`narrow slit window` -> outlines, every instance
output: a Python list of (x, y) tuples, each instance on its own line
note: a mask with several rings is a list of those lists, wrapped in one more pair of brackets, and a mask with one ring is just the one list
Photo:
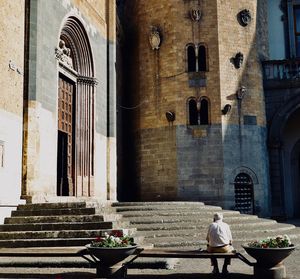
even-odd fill
[(192, 125), (198, 125), (198, 116), (197, 107), (197, 103), (195, 99), (191, 99), (189, 102), (189, 124)]
[(198, 57), (198, 67), (199, 71), (207, 71), (206, 58), (206, 47), (202, 45), (199, 46)]
[(190, 46), (192, 45), (188, 46), (187, 50), (188, 62), (188, 72), (195, 72), (196, 70), (196, 55), (194, 46)]
[(209, 121), (209, 104), (207, 99), (203, 99), (201, 100), (200, 111), (200, 125), (208, 125)]

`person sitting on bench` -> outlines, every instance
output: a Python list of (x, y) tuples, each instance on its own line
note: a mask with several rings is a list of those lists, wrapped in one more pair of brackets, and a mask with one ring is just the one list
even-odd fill
[[(209, 226), (206, 240), (208, 241), (207, 248), (208, 253), (224, 253), (233, 252), (234, 249), (232, 245), (232, 236), (230, 228), (228, 224), (223, 221), (223, 213), (215, 213), (213, 217), (213, 222)], [(211, 263), (213, 267), (212, 274), (219, 274), (218, 262), (216, 258), (212, 258)], [(223, 267), (222, 271), (223, 275), (228, 273), (227, 267), (231, 262), (230, 258), (225, 258)]]

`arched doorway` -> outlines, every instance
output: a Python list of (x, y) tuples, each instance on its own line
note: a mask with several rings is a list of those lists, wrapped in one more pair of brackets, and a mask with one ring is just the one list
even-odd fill
[(93, 194), (94, 178), (94, 96), (95, 88), (94, 69), (91, 48), (86, 31), (80, 21), (75, 17), (69, 17), (66, 21), (61, 31), (60, 38), (56, 53), (59, 62), (58, 83), (58, 126), (57, 149), (57, 196), (90, 196)]
[(300, 115), (300, 109), (298, 109), (292, 113), (287, 120), (282, 133), (282, 142), (283, 174), (284, 187), (285, 209), (287, 217), (300, 217), (300, 188), (299, 179), (300, 171), (299, 167), (300, 151), (300, 133), (299, 129)]
[(297, 95), (285, 102), (273, 117), (269, 130), (269, 150), (271, 197), (272, 195), (272, 214), (274, 218), (291, 218), (299, 216), (299, 211), (297, 203), (299, 203), (298, 189), (297, 187), (299, 171), (298, 169), (298, 142), (300, 139), (299, 120), (300, 122), (300, 95)]

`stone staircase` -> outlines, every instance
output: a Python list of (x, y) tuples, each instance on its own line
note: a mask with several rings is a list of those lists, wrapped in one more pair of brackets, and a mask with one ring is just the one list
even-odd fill
[(0, 226), (0, 247), (30, 247), (81, 246), (86, 244), (96, 237), (113, 229), (124, 229), (129, 234), (133, 236), (138, 244), (145, 246), (165, 248), (192, 247), (205, 247), (207, 229), (214, 212), (223, 212), (224, 219), (231, 227), (235, 246), (238, 250), (241, 244), (246, 243), (252, 240), (280, 234), (288, 234), (294, 243), (300, 243), (300, 229), (290, 224), (277, 223), (275, 220), (259, 218), (257, 216), (241, 214), (237, 211), (224, 210), (217, 206), (210, 206), (200, 202), (139, 202), (113, 203), (111, 207), (99, 208), (94, 203), (80, 202), (56, 203), (28, 204), (18, 206), (17, 210), (12, 212), (11, 217), (5, 218), (5, 224)]
[[(81, 246), (86, 244), (96, 237), (106, 232), (110, 232), (113, 229), (119, 229), (121, 224), (118, 221), (119, 215), (111, 213), (105, 213), (105, 210), (96, 207), (85, 202), (71, 202), (69, 203), (51, 203), (33, 204), (19, 205), (16, 211), (12, 212), (11, 217), (6, 218), (3, 225), (0, 225), (0, 247), (32, 247)], [(131, 229), (126, 232), (131, 235), (135, 229)], [(128, 227), (129, 223), (122, 221), (122, 224)]]
[(208, 225), (212, 222), (213, 212), (222, 212), (224, 216), (224, 221), (230, 225), (233, 235), (234, 245), (237, 250), (243, 250), (240, 245), (255, 239), (265, 238), (269, 236), (275, 236), (279, 234), (288, 234), (293, 243), (300, 243), (300, 229), (290, 224), (278, 223), (274, 220), (270, 219), (259, 218), (254, 215), (241, 214), (237, 211), (227, 210), (222, 210), (222, 207), (205, 205), (200, 202), (129, 202), (125, 203), (118, 203), (112, 204), (112, 211), (123, 216), (119, 221), (122, 227), (122, 222), (131, 228), (135, 228), (134, 237), (143, 237), (142, 245), (152, 245), (159, 248), (200, 247), (205, 248), (206, 244), (206, 236)]

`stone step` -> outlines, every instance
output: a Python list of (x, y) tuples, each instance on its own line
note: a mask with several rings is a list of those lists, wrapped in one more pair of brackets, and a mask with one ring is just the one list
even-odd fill
[[(142, 231), (138, 231), (134, 234), (137, 236), (144, 236), (146, 241), (149, 238), (154, 238), (172, 236), (183, 236), (187, 237), (192, 236), (201, 236), (206, 235), (208, 226), (205, 228), (190, 229), (164, 230)], [(294, 230), (295, 226), (288, 224), (282, 224), (274, 223), (262, 229), (259, 227), (255, 227), (250, 230), (238, 230), (238, 228), (232, 231), (233, 239), (235, 236), (239, 237), (242, 235), (254, 235), (258, 233), (268, 233), (269, 235), (280, 234), (284, 234), (291, 230)]]
[(65, 238), (43, 239), (16, 239), (0, 240), (0, 247), (3, 248), (10, 248), (29, 247), (48, 247), (77, 246), (83, 246), (90, 243), (95, 238), (93, 237), (89, 238)]
[(15, 217), (11, 217), (5, 218), (4, 224), (9, 224), (40, 223), (59, 223), (80, 222), (84, 223), (93, 222), (103, 222), (105, 218), (101, 215), (82, 215), (78, 214), (80, 215), (70, 215), (48, 216), (33, 216)]
[[(78, 238), (74, 237), (72, 238), (53, 238), (43, 239), (45, 238), (37, 239), (9, 239), (5, 240), (1, 239), (0, 242), (0, 248), (10, 248), (31, 247), (50, 247), (79, 246), (83, 246), (90, 243), (93, 240), (95, 240), (95, 237), (82, 237)], [(137, 244), (143, 243), (143, 237), (135, 237), (134, 240)], [(147, 247), (151, 247), (153, 246), (149, 244)]]
[(120, 213), (120, 212), (141, 211), (166, 211), (164, 212), (176, 210), (177, 211), (198, 211), (209, 212), (213, 213), (217, 211), (221, 211), (222, 209), (221, 207), (215, 206), (208, 206), (204, 205), (194, 206), (174, 205), (170, 206), (166, 205), (162, 205), (158, 206), (152, 205), (154, 206), (120, 206), (112, 207), (115, 211)]
[[(130, 222), (130, 227), (133, 227), (140, 231), (158, 230), (183, 229), (190, 229), (195, 228), (193, 229), (207, 228), (211, 221), (206, 220), (202, 221), (201, 220), (195, 221), (197, 220), (191, 220), (193, 221), (188, 220), (188, 221), (175, 222), (169, 221), (171, 222), (157, 222), (153, 221), (153, 222), (134, 223)], [(251, 228), (258, 226), (264, 227), (273, 224), (277, 222), (275, 220), (256, 218), (258, 219), (247, 219), (242, 221), (238, 220), (235, 220), (230, 223), (230, 228), (241, 228), (246, 230), (250, 227)]]
[[(158, 248), (179, 247), (192, 247), (190, 246), (206, 247), (207, 242), (205, 239), (193, 238), (177, 237), (174, 237), (170, 238), (157, 238), (154, 243), (148, 242), (144, 242), (148, 244), (153, 244), (154, 247)], [(255, 238), (238, 238), (234, 240), (234, 247), (239, 247), (243, 244), (247, 243), (255, 239), (260, 239), (260, 237), (266, 237), (263, 235), (257, 235), (257, 237)], [(290, 234), (289, 236), (293, 243), (294, 242), (298, 242), (300, 238), (300, 235), (298, 235)]]
[[(201, 214), (191, 214), (188, 216), (180, 216), (182, 215), (174, 216), (160, 216), (152, 215), (154, 216), (134, 217), (126, 217), (126, 219), (123, 215), (123, 220), (130, 221), (131, 224), (144, 224), (165, 223), (177, 223), (182, 221), (186, 221), (187, 219), (191, 222), (210, 224), (212, 221), (211, 214), (208, 218), (208, 216), (204, 216)], [(224, 219), (225, 222), (235, 223), (237, 222), (239, 223), (241, 219), (241, 215), (236, 215), (234, 216), (227, 216)], [(245, 215), (244, 217), (243, 215), (243, 220), (252, 221), (252, 220), (256, 221), (260, 220), (254, 215)]]
[(59, 215), (57, 216), (64, 215), (91, 215), (96, 213), (96, 209), (94, 208), (59, 208), (55, 209), (49, 209), (29, 210), (22, 210), (12, 211), (11, 214), (12, 217), (27, 216), (48, 216)]
[[(156, 210), (150, 211), (139, 211), (119, 212), (119, 214), (120, 214), (125, 218), (147, 217), (150, 216), (160, 217), (169, 216), (183, 216), (187, 217), (194, 216), (202, 216), (207, 218), (211, 221), (213, 217), (213, 213), (210, 211), (198, 211), (182, 210), (178, 211), (176, 210), (166, 211)], [(236, 211), (230, 211), (223, 210), (221, 211), (223, 214), (225, 219), (231, 216), (241, 216), (240, 212)], [(245, 214), (242, 216), (255, 216), (253, 215), (245, 215)]]
[(204, 205), (204, 203), (203, 202), (199, 202), (181, 201), (172, 201), (166, 202), (168, 201), (164, 201), (162, 202), (120, 202), (112, 203), (111, 205), (112, 207), (129, 206), (136, 206), (140, 207), (153, 206), (169, 206), (167, 207), (174, 206), (197, 206)]
[(77, 230), (55, 231), (31, 231), (19, 232), (21, 231), (13, 232), (0, 232), (0, 239), (40, 239), (45, 238), (43, 239), (50, 238), (79, 238), (96, 237), (101, 235), (105, 232), (109, 232), (112, 230), (108, 230), (105, 229), (101, 230)]
[(113, 222), (70, 222), (68, 223), (63, 222), (59, 223), (38, 223), (16, 224), (8, 224), (0, 225), (0, 231), (6, 232), (19, 231), (40, 231), (47, 230), (45, 231), (53, 230), (51, 231), (58, 230), (82, 230), (87, 229), (85, 230), (100, 229), (109, 229), (116, 228), (116, 227)]
[(86, 208), (86, 202), (62, 202), (58, 203), (36, 203), (30, 204), (18, 205), (17, 210), (32, 210), (51, 209), (72, 208)]

